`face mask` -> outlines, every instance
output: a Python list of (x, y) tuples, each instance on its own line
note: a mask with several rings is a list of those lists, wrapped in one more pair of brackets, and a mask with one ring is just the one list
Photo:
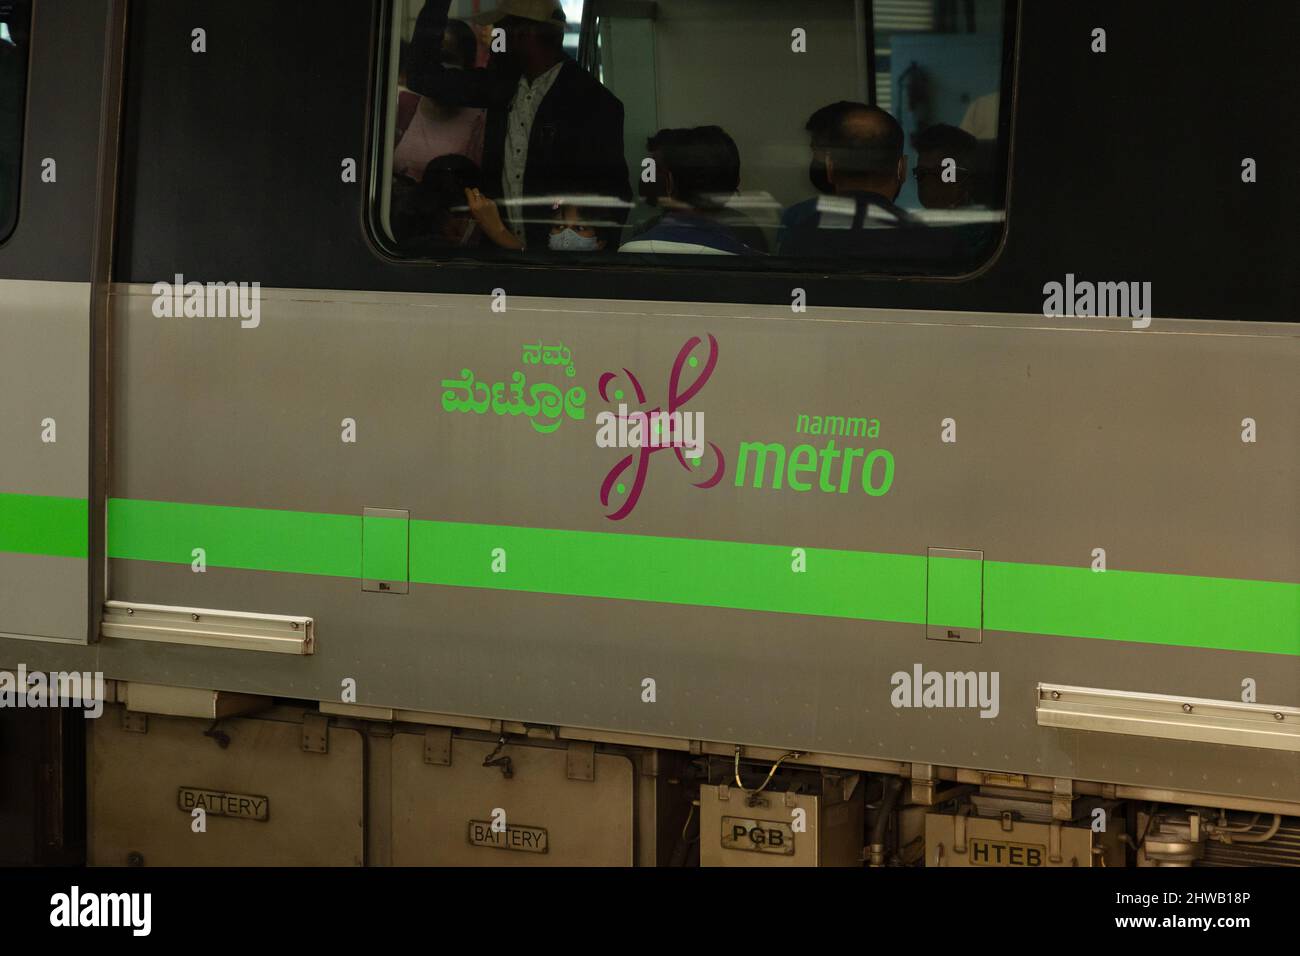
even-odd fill
[(549, 249), (557, 251), (594, 251), (598, 249), (599, 240), (595, 237), (583, 237), (570, 227), (566, 227), (562, 232), (549, 234), (548, 245)]

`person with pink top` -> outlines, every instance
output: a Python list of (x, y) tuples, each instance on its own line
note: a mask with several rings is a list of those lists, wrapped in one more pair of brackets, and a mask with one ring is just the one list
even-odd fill
[[(421, 96), (408, 125), (396, 145), (393, 160), (394, 173), (419, 183), (429, 162), (444, 155), (463, 155), (478, 165), (482, 162), (486, 110), (480, 108), (447, 106), (428, 96)], [(471, 26), (462, 21), (450, 20), (443, 40), (441, 62), (444, 69), (460, 70), (473, 68), (478, 57), (478, 44)]]

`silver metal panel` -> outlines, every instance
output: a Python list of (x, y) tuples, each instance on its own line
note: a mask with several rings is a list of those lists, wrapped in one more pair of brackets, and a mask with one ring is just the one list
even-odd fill
[(93, 671), (98, 670), (99, 653), (97, 644), (82, 644), (60, 639), (36, 638), (31, 636), (15, 637), (0, 635), (0, 667), (13, 672), (19, 664), (25, 664), (29, 672), (38, 670), (47, 671), (60, 670)]
[[(90, 283), (0, 280), (0, 492), (87, 499), (89, 463)], [(28, 635), (85, 642), (88, 636), (88, 580), (86, 559), (0, 552), (0, 634)], [(54, 420), (55, 442), (42, 441), (43, 420)]]
[(87, 563), (85, 559), (45, 555), (0, 553), (0, 634), (20, 637), (31, 636), (63, 640), (84, 640), (87, 627), (86, 611), (87, 593)]
[[(796, 316), (779, 307), (517, 299), (498, 315), (484, 297), (263, 290), (260, 327), (242, 330), (237, 319), (154, 319), (147, 286), (118, 287), (114, 312), (116, 421), (132, 423), (114, 436), (114, 496), (355, 514), (377, 499), (410, 503), (412, 517), (785, 543), (815, 532), (817, 545), (919, 554), (938, 541), (979, 541), (988, 559), (1085, 566), (1103, 537), (1111, 567), (1273, 580), (1300, 579), (1299, 518), (1292, 493), (1300, 410), (1293, 394), (1300, 342), (1295, 326), (1158, 320), (1141, 333), (1119, 321), (966, 314), (823, 309)], [(618, 525), (606, 520), (594, 498), (611, 453), (595, 446), (592, 418), (541, 436), (519, 419), (445, 413), (440, 382), (468, 365), (491, 382), (520, 367), (520, 345), (540, 339), (572, 343), (581, 385), (606, 369), (631, 368), (661, 401), (673, 357), (688, 335), (717, 335), (724, 351), (699, 405), (708, 411), (709, 437), (727, 446), (752, 435), (782, 440), (794, 434), (796, 412), (871, 413), (883, 421), (880, 441), (908, 464), (888, 496), (764, 495), (726, 486), (709, 497), (665, 478), (648, 488), (636, 512)], [(1266, 424), (1271, 440), (1203, 455), (1207, 429), (1235, 438), (1247, 414)], [(940, 420), (958, 418), (958, 444), (939, 442)], [(356, 445), (338, 440), (343, 416), (359, 421)], [(194, 361), (157, 362), (159, 354), (194, 355)], [(394, 351), (390, 334), (411, 345)]]
[[(87, 491), (89, 424), (89, 310), (91, 285), (87, 283), (0, 280), (0, 450), (0, 491), (70, 497), (86, 497)], [(41, 421), (49, 417), (57, 422), (57, 442), (50, 444), (41, 442)]]
[[(504, 316), (479, 297), (264, 290), (260, 328), (243, 330), (235, 320), (153, 318), (147, 286), (120, 289), (115, 302), (114, 412), (114, 496), (358, 515), (372, 501), (409, 504), (412, 519), (616, 532), (922, 555), (933, 542), (979, 542), (987, 560), (1087, 567), (1100, 546), (1112, 568), (1291, 582), (1300, 580), (1300, 519), (1295, 500), (1300, 410), (1293, 391), (1300, 352), (1295, 326), (1157, 320), (1140, 333), (1121, 321), (815, 309), (797, 317), (781, 308), (512, 299)], [(100, 659), (109, 677), (337, 701), (342, 679), (355, 678), (360, 704), (891, 759), (1275, 798), (1300, 789), (1300, 766), (1294, 754), (1037, 727), (1035, 686), (1047, 682), (1229, 699), (1252, 677), (1262, 703), (1300, 705), (1300, 657), (1000, 632), (980, 645), (925, 640), (925, 626), (415, 584), (400, 601), (361, 592), (355, 579), (224, 569), (113, 560), (111, 598), (311, 615), (328, 638), (311, 658), (260, 656), (254, 669), (232, 653), (206, 648), (105, 646)], [(707, 412), (707, 437), (733, 453), (739, 440), (793, 440), (796, 413), (876, 416), (899, 465), (894, 488), (884, 497), (735, 488), (730, 479), (704, 493), (669, 471), (653, 472), (636, 510), (621, 523), (607, 520), (596, 496), (614, 452), (595, 446), (592, 416), (540, 435), (519, 418), (444, 413), (439, 382), (468, 366), (488, 381), (507, 381), (524, 342), (565, 342), (591, 395), (599, 371), (632, 368), (660, 401), (674, 356), (688, 337), (709, 332), (721, 343), (718, 367), (694, 405)], [(1001, 675), (1001, 712), (992, 720), (963, 709), (894, 709), (889, 676), (919, 663), (930, 670), (994, 670)], [(1261, 441), (1242, 445), (1239, 422), (1257, 419)], [(343, 417), (357, 419), (358, 443), (338, 440)], [(938, 441), (943, 418), (957, 419), (958, 443)], [(656, 703), (641, 701), (643, 678), (657, 680)]]

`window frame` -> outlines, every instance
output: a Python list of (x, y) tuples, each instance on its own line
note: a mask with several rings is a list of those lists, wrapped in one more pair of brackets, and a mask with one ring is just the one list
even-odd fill
[[(16, 120), (17, 132), (11, 220), (7, 222), (0, 221), (0, 247), (5, 246), (15, 235), (21, 218), (23, 190), (23, 176), (26, 166), (28, 104), (31, 88), (31, 62), (32, 30), (34, 18), (34, 4), (29, 0), (18, 0), (14, 7), (23, 7), (26, 13), (26, 43), (21, 52), (22, 66), (20, 73), (21, 86), (17, 98), (17, 111)], [(5, 131), (0, 129), (0, 137)]]

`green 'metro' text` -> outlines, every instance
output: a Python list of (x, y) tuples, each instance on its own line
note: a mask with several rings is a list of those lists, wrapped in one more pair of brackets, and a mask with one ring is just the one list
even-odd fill
[[(751, 487), (758, 489), (768, 487), (779, 490), (785, 485), (797, 492), (811, 491), (814, 487), (823, 492), (847, 493), (851, 485), (859, 483), (866, 495), (881, 496), (887, 493), (892, 485), (895, 467), (892, 452), (882, 448), (872, 449), (837, 447), (834, 437), (827, 437), (824, 445), (800, 444), (789, 449), (780, 442), (749, 441), (740, 443), (736, 459), (735, 487), (743, 487), (751, 474)], [(877, 438), (881, 424), (877, 419), (836, 416), (801, 415), (796, 416), (796, 431), (803, 434), (848, 437)]]

